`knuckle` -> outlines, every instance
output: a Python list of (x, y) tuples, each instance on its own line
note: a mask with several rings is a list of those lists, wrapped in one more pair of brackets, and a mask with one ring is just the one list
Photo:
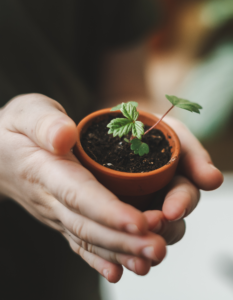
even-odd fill
[(31, 201), (33, 205), (36, 209), (39, 214), (43, 217), (53, 222), (57, 225), (59, 226), (62, 224), (60, 220), (58, 218), (56, 214), (50, 201), (46, 200), (35, 199), (31, 199)]
[(87, 244), (87, 251), (91, 253), (95, 253), (95, 248), (92, 244), (88, 243)]
[(83, 221), (77, 220), (76, 220), (73, 225), (73, 231), (75, 235), (79, 238), (84, 241), (87, 241), (86, 226), (85, 226)]
[(88, 243), (86, 241), (82, 241), (81, 243), (81, 247), (86, 251), (88, 251)]
[(81, 247), (86, 251), (90, 253), (95, 253), (95, 247), (91, 244), (85, 241), (82, 241), (81, 243)]
[(119, 255), (115, 252), (110, 252), (109, 256), (111, 261), (115, 263), (120, 263)]
[(74, 208), (77, 213), (80, 213), (79, 207), (77, 199), (77, 192), (73, 189), (67, 189), (69, 190), (65, 190), (63, 195), (61, 197), (63, 200), (65, 205), (68, 207)]
[(129, 254), (134, 252), (134, 251), (136, 252), (140, 249), (135, 249), (133, 250), (132, 246), (129, 240), (122, 240), (118, 241), (113, 241), (110, 243), (109, 244), (109, 248), (113, 250), (114, 251), (118, 252), (127, 253)]

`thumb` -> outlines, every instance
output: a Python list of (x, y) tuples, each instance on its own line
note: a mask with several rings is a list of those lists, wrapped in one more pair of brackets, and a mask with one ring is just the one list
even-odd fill
[(200, 189), (207, 190), (213, 190), (218, 188), (222, 184), (223, 180), (223, 176), (221, 172), (216, 168), (214, 166), (210, 157), (208, 153), (201, 144), (185, 125), (178, 121), (172, 118), (167, 117), (166, 122), (174, 128), (178, 135), (181, 143), (181, 155), (179, 165), (179, 171), (187, 177), (194, 185)]
[(77, 130), (74, 121), (68, 117), (63, 107), (57, 102), (43, 95), (37, 94), (30, 94), (19, 96), (13, 99), (6, 108), (10, 119), (8, 127), (11, 131), (21, 133), (27, 136), (40, 147), (53, 153), (62, 155), (67, 153), (74, 145), (77, 139)]

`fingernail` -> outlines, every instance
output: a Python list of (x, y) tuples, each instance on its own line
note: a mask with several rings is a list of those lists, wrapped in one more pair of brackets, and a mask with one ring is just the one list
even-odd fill
[(134, 272), (136, 272), (136, 263), (135, 258), (131, 258), (133, 259), (129, 259), (127, 262), (127, 264), (128, 268)]
[(184, 210), (184, 211), (180, 216), (173, 220), (168, 220), (168, 222), (171, 222), (169, 223), (177, 221), (181, 219), (185, 216), (186, 212), (186, 210)]
[(152, 260), (159, 261), (155, 255), (154, 248), (153, 246), (147, 246), (149, 247), (145, 247), (142, 251), (142, 254), (146, 257)]
[(162, 229), (163, 225), (162, 221), (159, 221), (157, 225), (156, 225), (152, 231), (156, 233), (160, 232)]
[(105, 269), (104, 268), (103, 273), (104, 277), (108, 280), (109, 270)]
[(140, 232), (138, 228), (135, 224), (127, 224), (126, 227), (126, 231), (133, 234), (140, 234)]

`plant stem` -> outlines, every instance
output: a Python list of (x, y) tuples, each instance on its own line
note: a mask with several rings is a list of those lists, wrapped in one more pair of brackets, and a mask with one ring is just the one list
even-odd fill
[(135, 136), (131, 135), (130, 140), (131, 141), (136, 138)]
[(172, 105), (172, 106), (159, 120), (151, 127), (143, 134), (145, 135), (146, 134), (158, 125), (163, 119), (174, 107), (174, 105)]

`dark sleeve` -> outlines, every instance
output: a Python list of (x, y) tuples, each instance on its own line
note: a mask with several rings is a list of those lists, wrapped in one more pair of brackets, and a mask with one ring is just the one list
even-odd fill
[(72, 118), (77, 122), (90, 111), (95, 110), (96, 102), (95, 92), (98, 87), (98, 78), (101, 65), (101, 60), (108, 47), (116, 48), (129, 45), (138, 42), (159, 25), (160, 11), (155, 0), (44, 0), (0, 0), (0, 35), (1, 39), (0, 56), (0, 106), (16, 95), (26, 93), (42, 93), (56, 100), (62, 104)]
[(94, 45), (96, 44), (96, 40), (98, 40), (98, 44), (107, 47), (120, 47), (136, 43), (146, 36), (152, 31), (155, 31), (159, 26), (161, 19), (162, 10), (158, 0), (84, 0), (86, 1), (79, 0), (77, 3), (77, 33), (81, 27), (82, 31), (86, 38), (86, 42), (90, 41)]
[[(0, 57), (0, 107), (12, 98), (20, 94), (31, 93), (40, 93), (52, 98), (61, 103), (66, 110), (69, 116), (77, 122), (93, 109), (93, 97), (82, 79), (77, 72), (72, 61), (73, 57), (72, 52), (73, 48), (72, 45), (66, 43), (65, 33), (58, 38), (56, 44), (45, 31), (51, 34), (56, 33), (54, 38), (57, 38), (57, 31), (58, 23), (53, 24), (57, 19), (56, 11), (51, 15), (42, 14), (42, 8), (46, 11), (48, 7), (42, 2), (45, 5), (39, 10), (39, 1), (33, 2), (35, 11), (28, 10), (24, 1), (14, 0), (0, 0), (0, 34), (1, 38)], [(66, 10), (57, 12), (60, 17), (59, 27), (63, 28), (62, 24), (67, 23), (69, 16)], [(70, 21), (70, 26), (66, 28), (66, 33), (74, 26)], [(38, 14), (42, 23), (37, 22)], [(67, 51), (62, 51), (62, 45)]]
[(81, 75), (94, 91), (98, 85), (98, 78), (101, 67), (102, 57), (108, 50), (134, 46), (139, 43), (144, 39), (152, 32), (157, 30), (160, 25), (162, 11), (158, 0), (83, 0), (76, 1), (76, 31), (77, 35), (76, 44), (76, 66)]
[(153, 0), (122, 0), (124, 1), (117, 1), (122, 3), (116, 8), (111, 24), (107, 33), (107, 43), (113, 47), (118, 47), (124, 45), (130, 45), (136, 43), (141, 40), (148, 36), (151, 32), (156, 31), (160, 25), (162, 17), (162, 10), (159, 4), (159, 1)]

